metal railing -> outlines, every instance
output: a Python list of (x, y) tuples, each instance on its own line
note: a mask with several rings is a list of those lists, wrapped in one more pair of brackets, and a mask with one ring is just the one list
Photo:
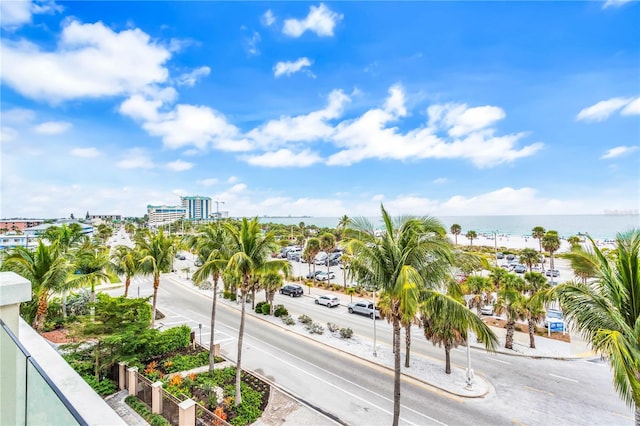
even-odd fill
[(24, 347), (5, 323), (0, 318), (0, 347), (2, 354), (2, 361), (0, 368), (0, 424), (30, 425), (53, 424), (76, 425), (89, 425), (78, 412), (49, 377), (38, 363)]

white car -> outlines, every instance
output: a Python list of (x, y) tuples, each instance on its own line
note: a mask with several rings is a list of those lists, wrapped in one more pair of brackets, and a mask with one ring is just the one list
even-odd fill
[(316, 280), (321, 281), (327, 281), (331, 279), (335, 279), (335, 273), (331, 272), (328, 273), (328, 274), (325, 272), (321, 272), (316, 274)]
[(481, 309), (480, 311), (481, 315), (493, 315), (494, 313), (494, 306), (492, 305), (484, 305)]
[(321, 295), (315, 299), (315, 304), (320, 305), (324, 305), (330, 308), (333, 307), (338, 306), (340, 305), (340, 301), (337, 296), (329, 295)]

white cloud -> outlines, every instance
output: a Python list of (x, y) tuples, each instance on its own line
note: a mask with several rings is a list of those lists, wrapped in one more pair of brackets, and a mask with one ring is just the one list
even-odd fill
[(15, 108), (10, 110), (2, 111), (1, 114), (3, 124), (12, 124), (17, 125), (28, 124), (35, 120), (36, 115), (34, 111), (22, 108)]
[(637, 150), (639, 148), (636, 146), (621, 146), (613, 148), (612, 148), (607, 151), (604, 155), (599, 158), (601, 159), (610, 159), (622, 156), (628, 154)]
[(279, 77), (282, 75), (288, 76), (294, 73), (301, 71), (305, 67), (311, 66), (311, 61), (306, 57), (302, 57), (294, 62), (288, 61), (282, 61), (277, 63), (273, 68), (275, 78)]
[(252, 156), (248, 156), (245, 158), (246, 162), (252, 165), (266, 167), (307, 167), (313, 164), (320, 162), (321, 158), (315, 153), (309, 150), (305, 150), (299, 153), (295, 153), (287, 149), (281, 149), (274, 152), (268, 152), (261, 155)]
[(137, 148), (134, 148), (127, 151), (123, 157), (123, 159), (116, 164), (117, 167), (125, 169), (151, 169), (155, 167), (154, 163), (148, 155), (142, 150)]
[(165, 48), (154, 43), (147, 34), (138, 29), (115, 32), (100, 22), (93, 24), (82, 24), (76, 21), (69, 21), (63, 28), (58, 45), (54, 51), (43, 51), (36, 45), (26, 40), (16, 41), (2, 40), (0, 45), (3, 55), (1, 80), (23, 95), (34, 99), (58, 102), (73, 99), (109, 96), (135, 92), (150, 84), (166, 82), (169, 73), (163, 64), (171, 58), (171, 53)]
[(261, 21), (264, 25), (269, 26), (273, 25), (276, 21), (276, 19), (271, 9), (269, 9), (261, 16)]
[(443, 184), (447, 182), (448, 180), (447, 178), (441, 177), (433, 180), (432, 182), (436, 184)]
[(50, 122), (45, 122), (38, 125), (33, 128), (33, 130), (35, 133), (47, 135), (53, 135), (60, 134), (65, 132), (72, 127), (72, 123), (61, 121), (48, 121)]
[(625, 4), (636, 0), (606, 0), (602, 7), (604, 9), (611, 7), (619, 7)]
[(621, 114), (622, 115), (640, 115), (640, 97), (638, 97), (630, 102), (622, 109)]
[(122, 114), (127, 115), (136, 120), (155, 121), (158, 119), (158, 110), (164, 103), (160, 100), (150, 100), (139, 94), (136, 94), (125, 100), (120, 106), (118, 111)]
[(219, 183), (219, 180), (215, 178), (205, 178), (207, 179), (198, 180), (197, 183), (201, 185), (206, 187), (213, 186)]
[(30, 0), (6, 0), (0, 2), (0, 16), (2, 16), (1, 23), (2, 28), (12, 31), (23, 25), (31, 22), (32, 14), (50, 14), (62, 11), (62, 7), (58, 5), (52, 0), (33, 2)]
[(205, 77), (209, 75), (211, 70), (208, 66), (202, 66), (188, 73), (185, 73), (178, 77), (177, 82), (178, 85), (184, 85), (190, 87), (194, 86), (197, 81), (202, 77)]
[(71, 150), (70, 154), (77, 157), (88, 158), (93, 158), (97, 157), (101, 155), (101, 152), (97, 149), (94, 147), (90, 147), (92, 148), (75, 148)]
[(239, 179), (235, 176), (231, 176), (227, 179), (227, 183), (231, 184), (237, 182), (238, 180)]
[(6, 126), (1, 126), (0, 129), (0, 142), (5, 143), (10, 142), (16, 140), (19, 134), (18, 131), (10, 127)]
[(311, 6), (309, 13), (306, 18), (302, 20), (292, 19), (285, 20), (283, 31), (285, 35), (296, 38), (301, 36), (307, 30), (315, 33), (321, 37), (333, 36), (335, 27), (337, 22), (343, 19), (343, 15), (335, 13), (322, 3), (318, 6)]
[(167, 169), (177, 172), (185, 171), (190, 169), (195, 165), (192, 163), (186, 162), (178, 159), (172, 162), (170, 162), (165, 165)]
[(244, 191), (247, 189), (247, 185), (242, 183), (241, 183), (233, 185), (230, 189), (229, 187), (228, 192), (235, 193), (243, 192)]
[(251, 55), (259, 55), (260, 51), (258, 47), (258, 44), (261, 40), (260, 34), (256, 31), (254, 31), (253, 36), (252, 34), (251, 38), (247, 39), (247, 52)]
[(450, 136), (455, 137), (463, 136), (488, 127), (503, 119), (506, 115), (501, 108), (493, 106), (485, 106), (469, 108), (466, 104), (452, 104), (434, 105), (428, 107), (429, 125), (440, 130), (446, 130)]
[(373, 202), (374, 201), (383, 201), (384, 199), (384, 195), (382, 194), (377, 194), (372, 197)]
[(599, 122), (606, 120), (614, 113), (626, 105), (630, 103), (631, 99), (627, 98), (617, 97), (602, 101), (581, 110), (576, 117), (576, 121)]

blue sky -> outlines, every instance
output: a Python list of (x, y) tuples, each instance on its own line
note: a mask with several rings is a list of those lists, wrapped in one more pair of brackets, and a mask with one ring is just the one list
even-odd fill
[(640, 5), (636, 1), (546, 2), (178, 2), (2, 1), (2, 46), (1, 87), (2, 217), (62, 217), (101, 214), (144, 215), (147, 204), (178, 204), (180, 195), (205, 195), (224, 202), (231, 216), (276, 215), (347, 216), (378, 216), (381, 202), (393, 214), (468, 215), (603, 213), (605, 209), (638, 210), (640, 201)]

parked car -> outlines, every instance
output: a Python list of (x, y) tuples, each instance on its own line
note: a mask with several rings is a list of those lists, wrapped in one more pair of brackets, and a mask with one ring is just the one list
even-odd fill
[(564, 321), (563, 314), (560, 310), (554, 309), (548, 309), (545, 315), (544, 323), (544, 327), (547, 328), (549, 327), (549, 323), (554, 322), (562, 322)]
[(481, 315), (493, 315), (494, 313), (494, 306), (492, 305), (484, 305), (481, 309)]
[(513, 267), (513, 272), (521, 274), (525, 273), (527, 268), (523, 265), (522, 264), (518, 264)]
[(337, 296), (329, 295), (321, 295), (315, 299), (315, 304), (322, 305), (324, 305), (330, 308), (332, 307), (339, 306), (340, 302), (340, 301)]
[(335, 279), (335, 273), (331, 272), (328, 273), (323, 271), (316, 275), (316, 279), (320, 281), (326, 281), (331, 279)]
[(299, 262), (301, 257), (299, 252), (290, 252), (287, 256), (289, 261), (295, 262)]
[(378, 308), (374, 309), (373, 303), (369, 301), (360, 301), (356, 302), (348, 303), (348, 313), (355, 313), (368, 316), (373, 319), (374, 317), (374, 311), (375, 313), (375, 319), (380, 318), (380, 312)]
[(322, 252), (321, 252), (317, 254), (314, 259), (314, 263), (317, 265), (324, 265), (326, 261), (328, 256), (326, 253)]
[(183, 255), (182, 254), (179, 258), (179, 260), (186, 260), (186, 257)]
[(315, 275), (316, 279), (317, 279), (317, 275), (323, 272), (319, 270), (318, 270), (314, 272), (313, 271), (307, 274), (306, 277), (308, 279), (313, 279)]
[(515, 259), (515, 255), (513, 254), (507, 254), (506, 257), (507, 260), (513, 260)]
[(502, 252), (498, 252), (496, 255), (497, 259), (502, 259), (504, 258), (504, 254)]
[(546, 270), (545, 273), (546, 276), (549, 277), (553, 276), (554, 277), (559, 277), (559, 270), (555, 269), (551, 270)]
[(198, 267), (202, 266), (202, 261), (200, 259), (196, 259), (194, 262), (194, 266)]
[(291, 297), (302, 296), (303, 294), (303, 289), (300, 285), (292, 284), (287, 284), (280, 289), (280, 294), (284, 295), (288, 295)]

